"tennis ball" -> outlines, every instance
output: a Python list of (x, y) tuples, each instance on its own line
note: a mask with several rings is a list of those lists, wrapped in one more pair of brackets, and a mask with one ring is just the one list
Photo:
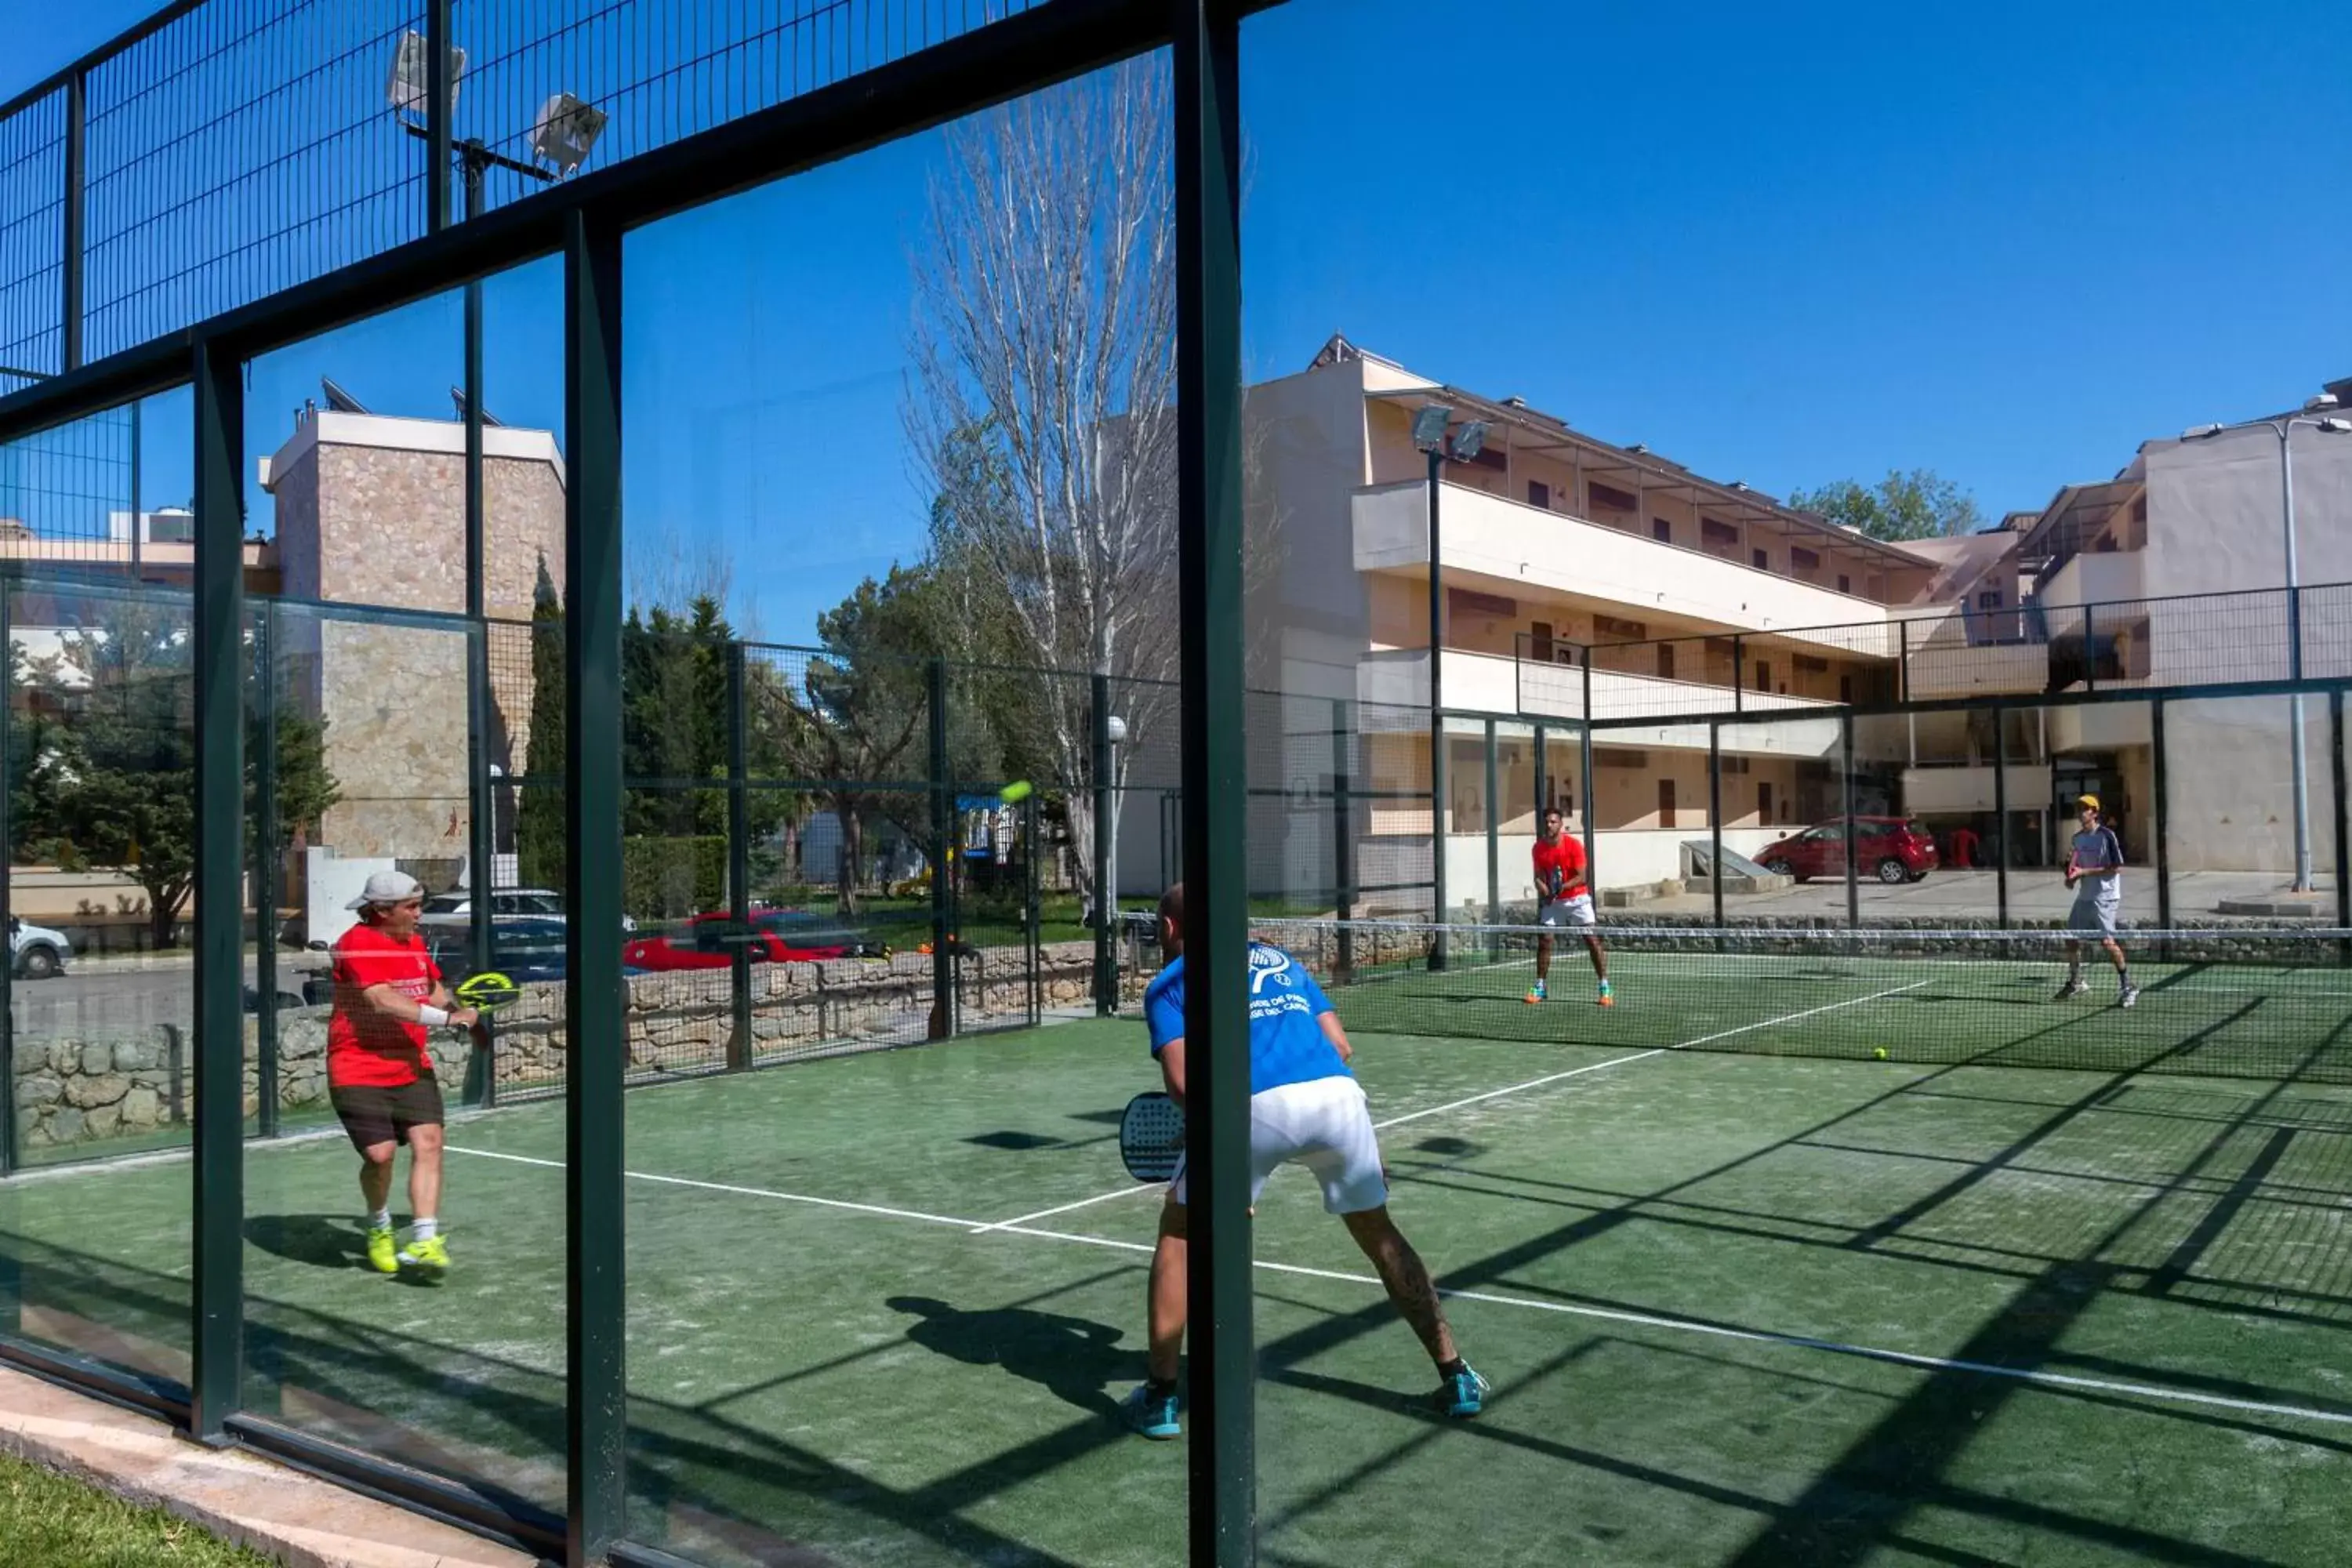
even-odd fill
[(1006, 804), (1015, 804), (1028, 797), (1033, 792), (1033, 785), (1029, 781), (1021, 780), (1006, 784), (1000, 793), (1000, 799)]
[(1888, 1058), (1888, 1051), (1885, 1047), (1874, 1048), (1874, 1055), (1876, 1059), (1885, 1060)]

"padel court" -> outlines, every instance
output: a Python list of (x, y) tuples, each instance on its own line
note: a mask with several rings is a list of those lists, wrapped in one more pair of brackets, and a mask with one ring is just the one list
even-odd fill
[[(1396, 973), (1454, 1032), (1371, 1033), (1415, 1011), (1339, 990), (1394, 1182), (1393, 1211), (1441, 1282), (1465, 1352), (1496, 1386), (1486, 1415), (1457, 1426), (1421, 1413), (1431, 1369), (1302, 1172), (1278, 1173), (1257, 1211), (1258, 1483), (1265, 1561), (1287, 1564), (2336, 1564), (2352, 1530), (2352, 1088), (2328, 1051), (2289, 1051), (2320, 1017), (2352, 1018), (2352, 973), (2140, 965), (2143, 1000), (2126, 1016), (2095, 966), (2086, 998), (2053, 1004), (2047, 964), (1851, 969), (1665, 952), (1621, 955), (1614, 1009), (1594, 1007), (1582, 952), (1563, 942), (1545, 1005), (1523, 1005), (1528, 968), (1507, 954), (1438, 975)], [(1137, 1021), (1091, 1021), (644, 1088), (626, 1097), (632, 1534), (707, 1560), (754, 1563), (1165, 1564), (1182, 1558), (1185, 1447), (1130, 1437), (1111, 1411), (1143, 1367), (1143, 1286), (1157, 1197), (1124, 1178), (1115, 1136), (1120, 1107), (1156, 1081)], [(350, 1152), (331, 1138), (250, 1146), (247, 1163), (247, 1394), (257, 1408), (379, 1455), (562, 1504), (563, 1108), (541, 1102), (454, 1122), (445, 1213), (456, 1267), (438, 1288), (362, 1272)], [(44, 1334), (168, 1367), (187, 1301), (188, 1167), (163, 1161), (58, 1171), (0, 1189), (0, 1223)], [(2243, 1076), (2255, 1049), (2286, 1062), (2272, 1078)], [(1808, 1037), (1857, 1047), (1801, 1055)]]

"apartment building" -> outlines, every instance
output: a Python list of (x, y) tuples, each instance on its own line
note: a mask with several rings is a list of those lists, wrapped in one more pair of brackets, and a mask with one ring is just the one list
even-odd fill
[[(1484, 446), (1465, 462), (1447, 454), (1438, 485), (1445, 597), (1440, 677), (1449, 713), (1444, 836), (1450, 885), (1486, 897), (1487, 721), (1495, 715), (1496, 805), (1507, 900), (1527, 896), (1519, 873), (1539, 805), (1558, 803), (1579, 829), (1591, 818), (1602, 887), (1654, 881), (1686, 869), (1686, 844), (1709, 834), (1708, 727), (1675, 717), (1738, 711), (1756, 719), (1723, 729), (1725, 843), (1751, 853), (1792, 826), (1843, 809), (1838, 707), (1902, 695), (1964, 694), (1981, 658), (1953, 656), (2016, 637), (2021, 592), (2016, 528), (1965, 539), (1892, 546), (1785, 506), (1740, 481), (1712, 479), (1645, 447), (1609, 444), (1512, 397), (1494, 398), (1442, 384), (1335, 337), (1303, 373), (1252, 387), (1246, 406), (1258, 463), (1251, 500), (1282, 541), (1277, 579), (1253, 598), (1256, 646), (1270, 649), (1262, 676), (1321, 721), (1332, 698), (1353, 700), (1363, 738), (1355, 788), (1373, 794), (1353, 879), (1363, 886), (1426, 880), (1431, 854), (1429, 790), (1428, 470), (1412, 435), (1415, 414), (1435, 405), (1487, 427)], [(1871, 771), (1868, 805), (1894, 810), (1921, 740), (1911, 728), (1872, 726), (1856, 749)], [(1600, 732), (1589, 800), (1571, 737), (1537, 732), (1546, 719), (1573, 721), (1654, 717), (1655, 723)], [(1318, 824), (1300, 822), (1288, 877), (1310, 886)], [(1965, 773), (1965, 745), (1930, 732), (1926, 743), (1953, 752)]]

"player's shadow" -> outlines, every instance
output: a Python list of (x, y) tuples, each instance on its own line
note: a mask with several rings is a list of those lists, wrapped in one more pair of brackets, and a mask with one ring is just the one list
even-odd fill
[(244, 1229), (247, 1241), (262, 1250), (292, 1262), (323, 1268), (357, 1268), (365, 1262), (365, 1235), (360, 1222), (352, 1216), (314, 1214), (259, 1214), (247, 1216)]
[(887, 1306), (916, 1318), (906, 1337), (932, 1352), (976, 1366), (996, 1366), (1013, 1375), (1039, 1384), (1065, 1402), (1094, 1413), (1114, 1414), (1117, 1405), (1106, 1389), (1113, 1383), (1142, 1380), (1146, 1368), (1140, 1349), (1120, 1349), (1121, 1329), (1076, 1317), (1021, 1308), (963, 1310), (935, 1298), (900, 1295), (887, 1299)]

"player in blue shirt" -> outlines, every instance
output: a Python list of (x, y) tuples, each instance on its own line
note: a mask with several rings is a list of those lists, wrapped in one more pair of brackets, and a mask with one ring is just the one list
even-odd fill
[[(1441, 1383), (1432, 1403), (1444, 1415), (1464, 1419), (1480, 1414), (1487, 1384), (1460, 1357), (1428, 1270), (1388, 1215), (1386, 1179), (1365, 1097), (1347, 1065), (1353, 1053), (1335, 1012), (1305, 966), (1280, 948), (1254, 942), (1250, 948), (1251, 1205), (1276, 1165), (1294, 1162), (1312, 1171), (1322, 1184), (1326, 1210), (1339, 1216), (1438, 1368)], [(1148, 1298), (1149, 1378), (1122, 1406), (1131, 1426), (1145, 1436), (1164, 1440), (1180, 1435), (1177, 1373), (1186, 1324), (1188, 1267), (1185, 1173), (1180, 1161), (1162, 1208)], [(1171, 1097), (1181, 1106), (1186, 1097), (1181, 884), (1162, 895), (1158, 930), (1167, 963), (1147, 990), (1145, 1009), (1151, 1047)]]

